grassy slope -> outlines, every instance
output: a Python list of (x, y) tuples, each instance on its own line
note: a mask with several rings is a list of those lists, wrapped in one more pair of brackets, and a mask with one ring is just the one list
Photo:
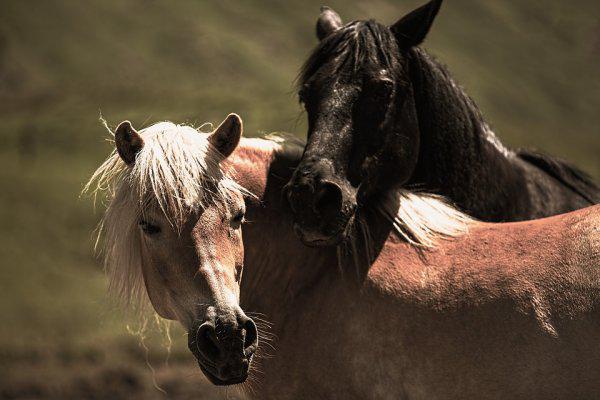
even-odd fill
[[(248, 135), (261, 131), (285, 130), (304, 135), (305, 123), (293, 93), (293, 79), (314, 43), (313, 26), (320, 1), (279, 2), (274, 0), (194, 2), (124, 1), (8, 1), (0, 3), (0, 214), (3, 228), (0, 234), (0, 311), (4, 318), (0, 330), (0, 349), (5, 360), (23, 357), (28, 348), (43, 348), (55, 353), (66, 348), (82, 354), (119, 343), (124, 333), (123, 317), (105, 300), (101, 269), (91, 254), (91, 232), (97, 219), (88, 200), (77, 198), (83, 183), (111, 148), (97, 119), (100, 110), (112, 125), (127, 117), (138, 126), (164, 119), (200, 124), (205, 121), (219, 122), (229, 111), (242, 114)], [(454, 0), (446, 4), (426, 45), (454, 74), (481, 107), (500, 137), (511, 146), (532, 145), (572, 160), (599, 178), (600, 127), (600, 83), (598, 67), (600, 48), (599, 8), (597, 1), (489, 2)], [(357, 1), (330, 1), (345, 20), (372, 17), (387, 22), (421, 2), (376, 0), (368, 3)]]

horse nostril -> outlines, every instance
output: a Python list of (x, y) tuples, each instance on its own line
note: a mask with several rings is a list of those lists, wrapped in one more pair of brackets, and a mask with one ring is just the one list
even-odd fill
[(295, 234), (298, 238), (302, 238), (303, 236), (303, 232), (299, 224), (298, 223), (294, 223), (293, 226), (293, 230)]
[(205, 358), (213, 362), (218, 356), (220, 352), (220, 343), (216, 335), (215, 327), (210, 323), (208, 322), (201, 325), (197, 332), (196, 339), (197, 345), (197, 349), (201, 354)]
[(342, 197), (342, 191), (340, 186), (331, 182), (322, 182), (321, 185), (317, 191), (315, 201), (313, 208), (316, 213), (321, 216), (327, 216), (336, 215), (341, 211), (343, 198)]
[(258, 345), (258, 334), (256, 326), (254, 322), (250, 319), (245, 322), (243, 326), (244, 334), (244, 353), (246, 357), (250, 357), (256, 350)]

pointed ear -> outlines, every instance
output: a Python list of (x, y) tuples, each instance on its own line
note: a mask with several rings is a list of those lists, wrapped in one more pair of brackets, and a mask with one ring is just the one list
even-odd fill
[(321, 6), (321, 13), (317, 21), (316, 27), (316, 31), (318, 39), (322, 40), (343, 26), (342, 21), (340, 17), (335, 11), (330, 8), (326, 6)]
[(227, 158), (235, 149), (238, 145), (242, 134), (243, 126), (241, 118), (236, 113), (231, 113), (226, 118), (215, 130), (208, 138), (209, 142), (215, 147), (224, 158)]
[(144, 143), (143, 139), (133, 127), (129, 121), (123, 121), (117, 126), (115, 133), (115, 144), (118, 153), (124, 162), (129, 165), (134, 164), (136, 156), (143, 147)]
[(413, 11), (402, 18), (392, 26), (390, 28), (397, 40), (401, 48), (407, 49), (411, 47), (417, 46), (422, 43), (430, 29), (435, 18), (442, 4), (442, 0), (433, 0), (425, 5)]

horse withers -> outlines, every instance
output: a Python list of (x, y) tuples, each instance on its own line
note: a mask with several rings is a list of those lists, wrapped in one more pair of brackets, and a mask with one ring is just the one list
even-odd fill
[(289, 200), (295, 212), (298, 234), (309, 245), (327, 245), (346, 239), (350, 224), (361, 207), (367, 207), (378, 194), (399, 187), (406, 187), (443, 195), (465, 212), (481, 220), (495, 222), (526, 220), (567, 212), (600, 202), (600, 190), (585, 173), (563, 161), (528, 150), (512, 150), (503, 145), (487, 124), (476, 105), (453, 80), (446, 68), (417, 46), (423, 42), (442, 4), (442, 0), (434, 0), (407, 15), (389, 27), (373, 21), (354, 21), (345, 25), (333, 10), (324, 8), (317, 22), (318, 46), (306, 62), (299, 78), (299, 98), (306, 108), (308, 119), (308, 139), (305, 154), (290, 185)]
[[(209, 381), (219, 385), (243, 384), (252, 398), (261, 399), (518, 399), (587, 399), (600, 397), (600, 207), (594, 207), (555, 217), (521, 223), (489, 224), (474, 221), (435, 196), (399, 190), (382, 200), (381, 208), (360, 214), (347, 246), (306, 248), (296, 237), (282, 190), (302, 155), (302, 147), (279, 139), (241, 139), (242, 120), (232, 114), (210, 135), (182, 125), (159, 123), (137, 132), (127, 121), (115, 129), (116, 150), (96, 172), (91, 184), (108, 191), (108, 206), (102, 222), (101, 241), (112, 291), (131, 301), (147, 298), (160, 316), (180, 322), (188, 331), (189, 347)], [(431, 244), (427, 247), (415, 243), (414, 238)]]

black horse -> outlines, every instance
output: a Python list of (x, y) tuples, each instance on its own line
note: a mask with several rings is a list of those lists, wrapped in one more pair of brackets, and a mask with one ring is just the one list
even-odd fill
[(502, 144), (486, 123), (476, 105), (454, 82), (447, 70), (418, 46), (425, 38), (441, 6), (442, 0), (434, 0), (408, 14), (389, 28), (374, 21), (357, 21), (344, 25), (333, 10), (323, 7), (317, 23), (317, 33), (320, 43), (303, 67), (299, 80), (299, 97), (308, 114), (308, 140), (303, 158), (288, 186), (288, 199), (296, 215), (297, 231), (306, 243), (331, 244), (344, 239), (349, 225), (358, 209), (372, 201), (373, 196), (400, 187), (410, 188), (440, 194), (471, 215), (485, 221), (513, 221), (538, 218), (574, 210), (599, 202), (600, 190), (585, 173), (561, 160), (528, 150), (510, 150)]

